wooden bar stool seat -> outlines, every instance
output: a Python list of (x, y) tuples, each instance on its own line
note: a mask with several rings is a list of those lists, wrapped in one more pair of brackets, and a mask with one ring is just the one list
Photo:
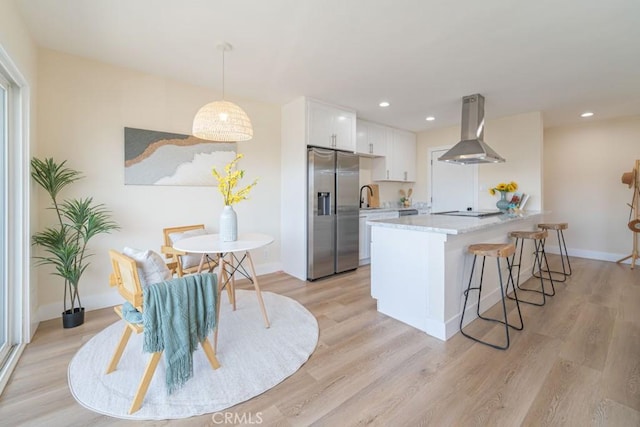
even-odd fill
[[(523, 322), (515, 286), (514, 287), (514, 293), (519, 319), (519, 326), (509, 323), (506, 308), (506, 292), (502, 277), (502, 272), (500, 263), (500, 259), (504, 258), (507, 263), (508, 276), (506, 289), (508, 289), (509, 283), (513, 284), (512, 267), (509, 258), (515, 254), (515, 246), (510, 243), (481, 243), (468, 246), (468, 252), (474, 255), (468, 287), (463, 293), (465, 297), (464, 304), (460, 321), (460, 331), (462, 335), (475, 341), (497, 349), (505, 350), (510, 346), (509, 327), (518, 330), (523, 330)], [(463, 329), (464, 321), (470, 290), (478, 290), (478, 297), (476, 311), (477, 317), (483, 320), (500, 323), (505, 325), (505, 337), (506, 343), (502, 345), (482, 340), (465, 333)], [(480, 305), (486, 257), (496, 257), (504, 320), (485, 317), (480, 314)], [(477, 256), (483, 257), (479, 286), (472, 287), (473, 278)]]
[(568, 229), (568, 223), (543, 223), (541, 224), (537, 224), (538, 228), (545, 230), (563, 230)]
[(509, 233), (509, 237), (516, 238), (537, 240), (546, 239), (548, 234), (546, 230), (538, 230), (536, 231), (513, 231)]
[[(562, 271), (557, 271), (548, 269), (544, 272), (549, 274), (550, 278), (552, 273), (556, 275), (555, 282), (565, 282), (567, 278), (572, 275), (572, 270), (564, 236), (563, 230), (568, 229), (568, 223), (542, 223), (537, 225), (537, 227), (543, 230), (555, 230), (558, 241), (559, 252), (561, 259)], [(542, 277), (542, 271), (538, 271), (538, 273), (533, 273), (535, 277), (539, 278)]]
[[(555, 296), (555, 289), (551, 273), (547, 274), (551, 284), (551, 292), (549, 293), (545, 290), (544, 281), (541, 273), (540, 276), (540, 290), (532, 289), (525, 289), (520, 287), (520, 276), (524, 244), (524, 240), (533, 240), (534, 246), (535, 263), (531, 270), (533, 275), (536, 265), (539, 272), (545, 271), (549, 272), (549, 267), (544, 246), (548, 234), (547, 230), (536, 230), (534, 231), (513, 231), (509, 233), (509, 237), (515, 238), (515, 246), (516, 250), (513, 255), (511, 261), (511, 265), (512, 269), (516, 267), (518, 268), (517, 278), (515, 286), (520, 290), (528, 292), (534, 292), (541, 295), (542, 302), (536, 302), (525, 300), (520, 297), (519, 301), (525, 303), (538, 306), (543, 306), (546, 302), (546, 296)], [(515, 262), (516, 254), (520, 248), (518, 262)], [(546, 270), (542, 270), (542, 262), (544, 259)], [(515, 299), (515, 293), (513, 297), (506, 295), (511, 299)]]
[(495, 257), (501, 257), (505, 258), (512, 255), (514, 253), (515, 249), (514, 245), (507, 243), (494, 244), (492, 243), (482, 243), (480, 244), (473, 244), (468, 247), (468, 252), (475, 255)]

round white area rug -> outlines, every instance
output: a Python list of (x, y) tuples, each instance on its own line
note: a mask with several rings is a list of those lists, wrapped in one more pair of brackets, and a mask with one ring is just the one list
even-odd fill
[(118, 321), (95, 336), (76, 353), (69, 365), (68, 376), (70, 389), (75, 399), (86, 408), (102, 414), (125, 419), (153, 420), (182, 418), (220, 411), (252, 398), (275, 386), (294, 373), (304, 364), (316, 347), (318, 339), (318, 325), (314, 316), (295, 300), (269, 292), (262, 293), (271, 325), (270, 329), (266, 328), (254, 291), (237, 290), (237, 310), (233, 311), (224, 292), (221, 305), (217, 358), (222, 366), (214, 372), (199, 345), (194, 354), (194, 375), (182, 388), (170, 395), (165, 391), (164, 354), (157, 368), (140, 410), (130, 415), (128, 411), (151, 354), (142, 352), (143, 334), (132, 335), (116, 370), (106, 376), (105, 371), (124, 329), (124, 321)]

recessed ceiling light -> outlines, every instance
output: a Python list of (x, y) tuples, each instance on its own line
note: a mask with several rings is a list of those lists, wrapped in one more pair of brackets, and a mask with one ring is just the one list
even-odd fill
[(581, 117), (585, 118), (590, 117), (591, 117), (595, 114), (592, 112), (585, 112), (581, 114)]
[(382, 101), (384, 102), (380, 102), (379, 105), (381, 107), (386, 107), (390, 106), (390, 103), (386, 101)]
[(426, 121), (434, 121), (435, 119), (436, 118), (432, 116), (428, 116), (427, 118), (426, 116)]

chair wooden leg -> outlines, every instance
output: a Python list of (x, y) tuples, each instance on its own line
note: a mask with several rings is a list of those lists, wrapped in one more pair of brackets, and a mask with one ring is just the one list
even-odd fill
[(210, 342), (206, 337), (201, 343), (201, 345), (211, 365), (213, 370), (217, 370), (220, 366), (219, 362), (216, 356), (215, 352), (211, 346)]
[(143, 376), (136, 393), (132, 404), (129, 411), (129, 414), (132, 414), (140, 409), (141, 406), (155, 371), (160, 359), (162, 352), (156, 352), (152, 354), (152, 355), (148, 363)]
[(259, 285), (258, 280), (255, 273), (255, 270), (251, 255), (248, 250), (246, 253), (250, 266), (251, 275), (258, 299), (260, 306), (265, 322), (266, 328), (270, 328), (270, 323), (267, 314), (266, 310)]
[(125, 348), (131, 335), (132, 331), (127, 325), (124, 330), (118, 345), (111, 359), (106, 371), (106, 375), (116, 370), (118, 364)]

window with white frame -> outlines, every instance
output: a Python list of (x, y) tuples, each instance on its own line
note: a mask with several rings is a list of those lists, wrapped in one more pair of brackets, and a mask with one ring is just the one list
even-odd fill
[(0, 44), (0, 206), (0, 311), (0, 394), (8, 381), (9, 376), (14, 367), (31, 334), (31, 313), (29, 308), (30, 264), (29, 191), (30, 178), (29, 121), (29, 86), (27, 81)]
[(8, 80), (0, 73), (0, 168), (1, 166), (0, 175), (0, 240), (2, 244), (0, 248), (0, 355), (0, 366), (9, 352), (12, 341), (10, 333), (9, 323), (10, 319), (9, 314), (10, 310), (8, 294), (8, 283), (6, 275), (6, 257), (7, 253), (6, 226), (7, 217), (6, 188), (6, 175), (7, 171), (6, 156), (6, 150), (8, 146), (8, 113), (9, 109), (8, 102), (10, 98), (9, 93), (10, 88)]

